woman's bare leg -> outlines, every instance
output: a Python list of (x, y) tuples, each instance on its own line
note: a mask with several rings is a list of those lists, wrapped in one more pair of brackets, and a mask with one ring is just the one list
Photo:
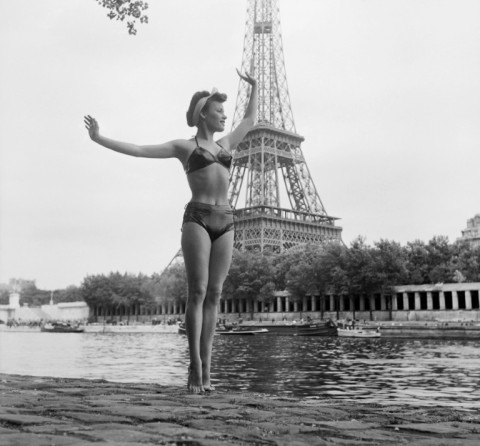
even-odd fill
[(208, 282), (205, 299), (203, 303), (203, 323), (200, 341), (200, 354), (202, 362), (202, 377), (203, 385), (205, 390), (213, 390), (210, 379), (211, 360), (213, 340), (217, 318), (217, 310), (223, 284), (228, 273), (230, 267), (232, 256), (234, 236), (234, 231), (229, 231), (214, 241), (211, 247), (209, 269)]
[(188, 384), (188, 388), (191, 393), (198, 393), (203, 392), (202, 373), (201, 347), (200, 343), (203, 324), (203, 308), (208, 284), (211, 243), (210, 239), (205, 229), (195, 223), (189, 222), (183, 225), (182, 234), (182, 248), (186, 269), (188, 285), (188, 296), (185, 317), (186, 330), (189, 347), (190, 360)]

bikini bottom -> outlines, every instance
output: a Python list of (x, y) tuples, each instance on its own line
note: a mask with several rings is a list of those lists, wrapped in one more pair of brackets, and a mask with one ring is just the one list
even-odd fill
[(221, 236), (230, 231), (234, 230), (234, 226), (233, 211), (230, 205), (213, 205), (197, 202), (190, 202), (186, 205), (183, 220), (183, 224), (190, 222), (196, 223), (205, 229), (213, 242)]

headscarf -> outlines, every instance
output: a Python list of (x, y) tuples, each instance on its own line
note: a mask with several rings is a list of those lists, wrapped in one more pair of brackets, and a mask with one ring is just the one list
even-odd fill
[(216, 88), (213, 88), (211, 92), (208, 96), (201, 98), (197, 103), (194, 109), (192, 116), (192, 122), (193, 126), (197, 126), (199, 122), (200, 114), (200, 113), (205, 106), (207, 101), (211, 98), (216, 94), (219, 92)]

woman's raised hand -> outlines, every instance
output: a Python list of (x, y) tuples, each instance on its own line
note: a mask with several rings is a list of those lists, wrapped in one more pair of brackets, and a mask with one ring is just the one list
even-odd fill
[(242, 74), (237, 68), (236, 70), (240, 78), (244, 80), (246, 82), (253, 86), (254, 85), (256, 85), (256, 79), (252, 77), (249, 73)]
[(97, 122), (94, 118), (89, 115), (85, 115), (84, 118), (85, 127), (86, 127), (89, 133), (90, 138), (95, 142), (99, 135), (99, 126)]

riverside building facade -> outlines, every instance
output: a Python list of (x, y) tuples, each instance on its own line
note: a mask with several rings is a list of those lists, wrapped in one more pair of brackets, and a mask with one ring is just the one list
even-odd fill
[[(379, 294), (350, 296), (344, 295), (305, 296), (301, 299), (294, 299), (286, 292), (277, 292), (274, 298), (267, 301), (240, 299), (224, 299), (220, 300), (218, 317), (229, 321), (244, 320), (293, 321), (307, 318), (340, 320), (353, 319), (371, 321), (480, 321), (480, 283), (457, 283), (453, 284), (407, 285), (394, 287), (392, 294), (386, 295)], [(97, 322), (112, 321), (130, 323), (140, 322), (147, 323), (154, 321), (161, 322), (184, 318), (185, 307), (183, 303), (168, 302), (146, 307), (139, 306), (110, 308), (96, 307), (90, 309), (90, 320)]]
[(462, 231), (462, 237), (459, 239), (466, 241), (473, 247), (480, 247), (480, 214), (476, 214), (472, 219), (467, 220), (467, 228)]

